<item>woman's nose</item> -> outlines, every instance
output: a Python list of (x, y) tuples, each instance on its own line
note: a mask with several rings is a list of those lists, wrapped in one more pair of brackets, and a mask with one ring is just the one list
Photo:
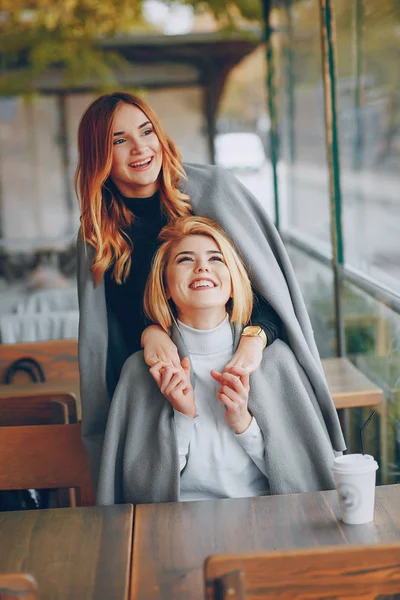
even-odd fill
[(209, 266), (207, 262), (205, 261), (198, 261), (196, 265), (196, 271), (199, 272), (207, 271), (209, 270)]
[(133, 140), (131, 146), (130, 150), (131, 154), (137, 154), (141, 152), (144, 146), (144, 144), (142, 140)]

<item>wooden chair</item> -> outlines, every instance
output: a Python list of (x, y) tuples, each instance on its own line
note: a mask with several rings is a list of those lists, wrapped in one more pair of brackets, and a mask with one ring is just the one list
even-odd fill
[(215, 555), (207, 558), (204, 566), (206, 594), (207, 600), (275, 600), (331, 598), (373, 599), (377, 597), (382, 598), (400, 594), (400, 543), (395, 544), (328, 547), (264, 552), (248, 554), (232, 555), (227, 554)]
[[(74, 394), (45, 394), (43, 393), (39, 396), (12, 396), (8, 398), (4, 398), (0, 397), (0, 427), (9, 426), (19, 426), (53, 424), (62, 424), (77, 423), (77, 409), (76, 398)], [(76, 493), (75, 489), (63, 490), (61, 488), (53, 498), (57, 506), (61, 507), (76, 506)]]
[(59, 488), (76, 488), (78, 506), (94, 505), (94, 496), (86, 452), (81, 439), (81, 424), (61, 425), (14, 426), (0, 428), (0, 455), (1, 459), (0, 478), (0, 490), (40, 489)]
[(0, 574), (0, 600), (37, 600), (37, 584), (35, 579), (31, 575), (22, 573), (17, 573), (13, 574)]
[[(28, 356), (33, 358), (39, 362), (45, 373), (47, 383), (62, 380), (68, 380), (75, 381), (79, 379), (78, 356), (78, 344), (76, 339), (63, 339), (61, 340), (54, 340), (9, 344), (0, 344), (0, 381), (3, 382), (5, 373), (8, 367), (17, 359)], [(26, 373), (18, 372), (13, 379), (13, 384), (19, 384), (30, 383), (30, 378)]]
[(77, 405), (75, 395), (71, 393), (59, 394), (47, 394), (43, 393), (37, 396), (27, 395), (22, 395), (7, 397), (0, 397), (0, 427), (9, 426), (39, 425), (44, 424), (62, 424), (77, 423)]

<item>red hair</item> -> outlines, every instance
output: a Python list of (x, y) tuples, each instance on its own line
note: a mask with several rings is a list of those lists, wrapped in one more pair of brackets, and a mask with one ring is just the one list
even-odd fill
[(135, 219), (121, 200), (117, 190), (110, 178), (113, 148), (113, 124), (116, 111), (121, 104), (131, 104), (140, 109), (152, 124), (162, 149), (162, 165), (158, 181), (162, 206), (170, 219), (191, 214), (190, 198), (178, 189), (180, 178), (186, 178), (180, 154), (177, 148), (167, 135), (158, 117), (148, 104), (138, 97), (123, 91), (99, 97), (88, 107), (82, 117), (78, 132), (78, 164), (75, 176), (75, 186), (81, 209), (81, 233), (84, 240), (95, 248), (95, 255), (91, 269), (96, 285), (100, 282), (106, 270), (113, 264), (113, 276), (118, 283), (124, 282), (130, 270), (132, 245), (124, 230)]

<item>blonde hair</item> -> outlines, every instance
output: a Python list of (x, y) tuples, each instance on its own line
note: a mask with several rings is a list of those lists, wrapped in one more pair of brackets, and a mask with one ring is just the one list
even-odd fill
[(231, 321), (244, 325), (249, 321), (253, 306), (253, 295), (250, 281), (242, 260), (234, 246), (220, 226), (211, 220), (203, 217), (192, 216), (178, 219), (165, 226), (160, 232), (159, 237), (163, 242), (155, 254), (149, 276), (146, 285), (144, 295), (144, 309), (150, 320), (161, 326), (167, 333), (175, 319), (173, 304), (167, 299), (166, 272), (172, 251), (176, 244), (189, 235), (202, 235), (210, 238), (215, 242), (222, 253), (226, 264), (231, 276), (232, 286), (232, 302), (229, 310)]
[(99, 283), (106, 270), (113, 264), (113, 276), (118, 283), (125, 281), (131, 266), (132, 243), (124, 231), (133, 221), (134, 217), (121, 200), (118, 191), (110, 178), (113, 149), (113, 126), (116, 110), (123, 104), (130, 104), (140, 109), (151, 123), (161, 145), (162, 157), (162, 165), (158, 181), (161, 203), (167, 215), (171, 219), (191, 214), (190, 198), (178, 189), (180, 178), (186, 178), (179, 151), (167, 135), (158, 117), (148, 104), (138, 97), (122, 92), (100, 96), (89, 106), (82, 117), (78, 132), (78, 164), (75, 176), (75, 186), (81, 209), (81, 232), (84, 240), (95, 248), (95, 255), (91, 269), (95, 284)]

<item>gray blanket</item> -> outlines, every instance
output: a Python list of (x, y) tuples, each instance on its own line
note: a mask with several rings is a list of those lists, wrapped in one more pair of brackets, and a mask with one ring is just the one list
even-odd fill
[[(97, 504), (168, 502), (179, 500), (179, 460), (173, 410), (156, 385), (144, 361), (143, 352), (137, 352), (126, 361), (112, 401), (104, 441), (97, 495)], [(251, 388), (248, 407), (256, 419), (264, 436), (266, 469), (271, 494), (282, 494), (333, 489), (332, 468), (334, 454), (318, 404), (307, 377), (288, 345), (278, 339), (264, 353), (261, 366), (251, 377)], [(181, 358), (188, 355), (182, 338), (174, 327), (174, 340), (177, 344)], [(234, 330), (235, 347), (239, 342), (241, 327)], [(196, 383), (194, 375), (192, 381), (196, 394)]]
[[(282, 319), (286, 332), (288, 343), (308, 385), (316, 399), (316, 414), (322, 418), (333, 448), (338, 451), (345, 450), (345, 445), (337, 415), (324, 375), (306, 308), (288, 256), (280, 237), (267, 215), (261, 203), (229, 172), (219, 167), (184, 164), (189, 181), (182, 181), (181, 187), (189, 194), (194, 213), (218, 221), (235, 243), (247, 266), (252, 280), (259, 293), (266, 298)], [(102, 446), (112, 397), (120, 370), (126, 358), (121, 351), (121, 334), (115, 324), (108, 321), (105, 297), (104, 280), (96, 287), (93, 282), (89, 271), (94, 249), (85, 246), (78, 236), (78, 291), (80, 311), (79, 342), (79, 360), (81, 381), (82, 423), (83, 440), (88, 451), (95, 487), (98, 479)], [(290, 397), (286, 400), (295, 401), (299, 392), (298, 385), (293, 382), (293, 386), (286, 386)], [(265, 353), (265, 362), (272, 352), (276, 352), (276, 341)], [(135, 356), (133, 364), (140, 359)]]

